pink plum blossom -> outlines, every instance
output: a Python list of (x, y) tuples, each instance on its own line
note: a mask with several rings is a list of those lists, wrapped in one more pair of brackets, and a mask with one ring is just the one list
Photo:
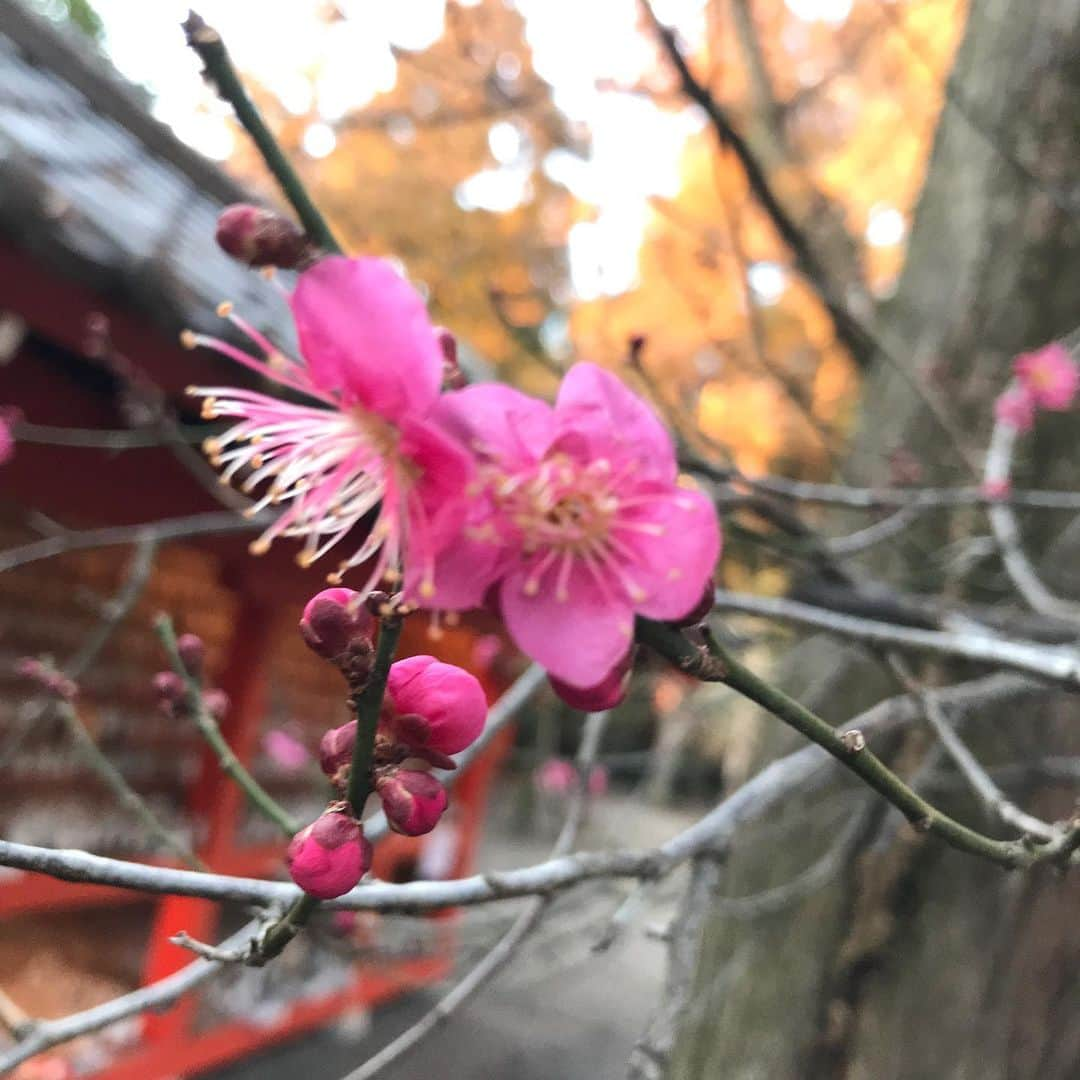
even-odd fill
[(296, 884), (306, 892), (319, 899), (330, 899), (344, 894), (356, 885), (371, 866), (372, 849), (359, 823), (341, 810), (327, 810), (311, 825), (297, 833), (290, 843), (286, 853), (286, 862), (291, 876)]
[(995, 417), (998, 422), (1009, 426), (1019, 433), (1030, 431), (1034, 424), (1036, 405), (1035, 399), (1024, 385), (1016, 385), (1009, 388), (998, 397), (995, 404)]
[(1053, 342), (1033, 352), (1019, 355), (1014, 362), (1014, 370), (1023, 387), (1027, 390), (1038, 407), (1050, 411), (1065, 411), (1071, 406), (1080, 387), (1080, 371), (1066, 348), (1060, 342)]
[(303, 769), (311, 757), (307, 748), (295, 737), (283, 729), (275, 729), (266, 733), (263, 742), (263, 748), (267, 755), (282, 772), (295, 773)]
[[(470, 476), (470, 457), (429, 418), (440, 394), (444, 356), (419, 294), (383, 259), (326, 257), (301, 274), (290, 301), (304, 363), (288, 358), (224, 304), (220, 312), (248, 335), (262, 354), (261, 359), (224, 341), (186, 332), (184, 344), (209, 346), (284, 387), (311, 399), (310, 405), (287, 402), (251, 390), (228, 387), (193, 387), (190, 392), (202, 397), (205, 418), (235, 418), (238, 422), (203, 445), (225, 483), (239, 477), (242, 491), (259, 494), (250, 515), (281, 506), (279, 517), (252, 544), (253, 554), (264, 553), (277, 536), (304, 538), (297, 562), (307, 567), (344, 540), (350, 549), (331, 578), (336, 582), (349, 569), (374, 559), (363, 594), (383, 578), (406, 576), (406, 586), (424, 596), (431, 591), (435, 555), (458, 533), (464, 514), (463, 494)], [(360, 539), (353, 532), (371, 514), (376, 518)]]
[(663, 620), (680, 619), (699, 604), (720, 551), (720, 529), (713, 507), (703, 494), (680, 483), (672, 440), (653, 412), (609, 371), (583, 362), (565, 376), (554, 409), (505, 386), (481, 385), (444, 395), (437, 411), (445, 426), (477, 455), (477, 477), (470, 489), (470, 514), (462, 536), (437, 558), (432, 607), (460, 610), (480, 605), (492, 588), (508, 630), (518, 646), (563, 683), (581, 689), (600, 685), (624, 658), (631, 646), (635, 613)]

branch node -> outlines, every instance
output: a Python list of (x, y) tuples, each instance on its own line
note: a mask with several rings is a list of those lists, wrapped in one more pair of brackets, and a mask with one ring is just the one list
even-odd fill
[(858, 729), (851, 729), (842, 733), (841, 740), (846, 750), (853, 755), (865, 749), (866, 745), (866, 740), (862, 731)]

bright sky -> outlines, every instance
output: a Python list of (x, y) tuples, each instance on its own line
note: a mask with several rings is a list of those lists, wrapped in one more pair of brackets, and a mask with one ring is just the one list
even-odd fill
[[(628, 85), (653, 63), (652, 45), (636, 32), (636, 0), (511, 0), (524, 14), (536, 71), (553, 85), (555, 103), (573, 120), (588, 126), (593, 146), (587, 162), (559, 151), (542, 163), (548, 174), (597, 209), (593, 220), (575, 225), (569, 242), (574, 291), (583, 298), (622, 292), (634, 283), (638, 245), (648, 216), (648, 197), (677, 193), (679, 152), (687, 135), (701, 125), (695, 110), (666, 114), (641, 97), (596, 88), (599, 80)], [(393, 86), (397, 67), (389, 46), (423, 50), (442, 33), (445, 0), (337, 0), (347, 19), (327, 25), (314, 16), (323, 0), (199, 0), (198, 11), (223, 34), (238, 65), (276, 93), (286, 107), (301, 114), (314, 102), (326, 123), (314, 123), (305, 135), (304, 148), (315, 157), (333, 152), (335, 136), (329, 124)], [(179, 26), (189, 7), (187, 0), (93, 0), (106, 28), (106, 49), (125, 76), (150, 88), (156, 96), (155, 113), (185, 140), (213, 158), (224, 159), (231, 151), (233, 137), (221, 102), (200, 110), (210, 99), (199, 78), (197, 60), (183, 45)], [(529, 163), (521, 161), (514, 127), (504, 122), (494, 125), (489, 142), (496, 165), (468, 181), (458, 196), (463, 208), (508, 209), (524, 196)], [(704, 0), (654, 0), (656, 14), (691, 39), (700, 33)], [(795, 17), (840, 24), (850, 12), (853, 0), (784, 0)], [(315, 83), (304, 73), (317, 67), (321, 74)]]

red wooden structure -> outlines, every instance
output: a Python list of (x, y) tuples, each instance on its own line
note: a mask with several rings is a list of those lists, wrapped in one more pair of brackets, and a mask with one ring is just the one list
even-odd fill
[[(227, 261), (212, 245), (212, 223), (221, 206), (246, 194), (151, 120), (138, 97), (80, 48), (10, 0), (0, 0), (0, 135), (6, 147), (0, 166), (0, 405), (16, 405), (32, 424), (120, 430), (145, 421), (146, 402), (132, 391), (145, 375), (170, 410), (193, 422), (184, 386), (243, 378), (238, 370), (214, 357), (183, 352), (176, 343), (180, 326), (214, 324), (213, 304), (226, 297), (270, 333), (288, 333), (286, 308), (269, 286)], [(320, 730), (346, 719), (338, 675), (304, 650), (294, 629), (302, 604), (321, 584), (317, 571), (298, 571), (286, 543), (258, 561), (247, 554), (248, 535), (235, 533), (180, 542), (163, 550), (141, 599), (84, 680), (80, 705), (104, 749), (115, 751), (133, 785), (186, 829), (202, 858), (217, 872), (250, 876), (281, 875), (283, 844), (263, 830), (192, 733), (154, 715), (147, 682), (161, 662), (148, 622), (163, 607), (206, 639), (211, 677), (232, 699), (224, 731), (235, 751), (282, 799), (318, 798), (320, 780), (268, 774), (259, 739), (266, 716), (298, 721), (312, 746)], [(11, 675), (17, 656), (51, 651), (63, 662), (99, 618), (91, 601), (116, 591), (131, 549), (121, 546), (27, 564), (0, 577), (0, 836), (60, 845), (112, 818), (100, 784), (66, 756), (53, 728), (18, 731), (19, 703), (30, 692)], [(378, 956), (379, 927), (364, 926), (369, 941), (331, 987), (318, 981), (256, 1020), (201, 991), (142, 1021), (120, 1044), (69, 1047), (98, 1080), (136, 1080), (188, 1076), (445, 975), (454, 957), (453, 918), (436, 916), (420, 950), (392, 959)], [(19, 966), (39, 942), (55, 947), (58, 973), (32, 984), (44, 994), (77, 968), (108, 962), (110, 991), (79, 1002), (77, 1008), (162, 978), (192, 959), (167, 939), (181, 928), (201, 940), (219, 939), (233, 915), (205, 902), (180, 898), (152, 899), (121, 891), (22, 874), (0, 875), (0, 986), (28, 1011), (50, 1016), (49, 1007), (20, 997)], [(26, 517), (28, 506), (71, 529), (142, 523), (219, 509), (205, 487), (164, 447), (120, 452), (23, 441), (0, 473), (0, 548), (40, 538), (41, 520)], [(460, 780), (452, 796), (455, 852), (443, 871), (455, 876), (471, 867), (488, 787), (502, 746), (496, 745)], [(376, 847), (375, 875), (403, 881), (423, 868), (425, 843), (446, 843), (437, 831), (430, 839), (389, 838)], [(474, 634), (466, 627), (447, 633), (437, 646), (440, 657), (468, 664)], [(139, 826), (123, 824), (95, 850), (155, 860), (131, 842)], [(435, 651), (420, 625), (404, 639), (404, 652)], [(90, 329), (108, 325), (108, 355)], [(283, 956), (304, 948), (305, 934)]]

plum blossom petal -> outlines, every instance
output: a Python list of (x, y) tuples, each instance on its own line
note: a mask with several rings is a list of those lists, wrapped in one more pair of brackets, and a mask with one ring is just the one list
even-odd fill
[(671, 437), (649, 406), (629, 390), (615, 374), (592, 363), (578, 363), (572, 367), (561, 384), (555, 409), (561, 432), (572, 431), (587, 444), (591, 459), (607, 457), (615, 461), (632, 461), (647, 475), (655, 479), (673, 481), (677, 473), (677, 466)]
[(560, 568), (553, 565), (538, 577), (529, 565), (516, 567), (502, 582), (499, 595), (501, 611), (508, 630), (518, 646), (560, 681), (581, 689), (592, 687), (618, 664), (630, 648), (633, 631), (633, 610), (629, 601), (618, 597), (598, 581), (583, 562), (572, 563), (565, 582), (559, 582)]
[(678, 488), (673, 492), (656, 494), (645, 503), (621, 513), (613, 523), (612, 530), (628, 560), (636, 582), (648, 595), (634, 606), (636, 611), (651, 618), (666, 620), (680, 619), (697, 606), (702, 598), (702, 583), (708, 581), (715, 567), (721, 548), (720, 530), (714, 507), (701, 492)]
[(435, 403), (442, 381), (443, 355), (420, 294), (384, 259), (329, 256), (301, 275), (291, 301), (301, 348), (312, 379), (321, 390), (339, 395), (343, 405), (358, 404), (389, 421), (427, 412)]
[(462, 444), (482, 459), (497, 459), (505, 466), (518, 467), (534, 463), (540, 459), (548, 448), (556, 432), (555, 415), (547, 404), (509, 387), (491, 383), (470, 387), (442, 396), (434, 415)]
[(513, 561), (514, 550), (502, 544), (471, 538), (467, 530), (436, 557), (433, 575), (433, 589), (430, 600), (433, 607), (449, 611), (466, 611), (482, 607), (490, 587), (503, 577)]

